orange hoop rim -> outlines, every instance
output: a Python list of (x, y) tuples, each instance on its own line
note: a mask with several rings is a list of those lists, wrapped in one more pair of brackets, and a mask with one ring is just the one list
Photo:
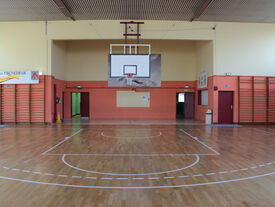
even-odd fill
[(133, 73), (125, 73), (124, 75), (128, 77), (129, 78), (133, 77), (133, 76), (137, 74)]

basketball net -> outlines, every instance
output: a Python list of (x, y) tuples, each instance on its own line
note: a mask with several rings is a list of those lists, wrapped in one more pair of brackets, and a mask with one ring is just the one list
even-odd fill
[(132, 86), (132, 84), (133, 76), (137, 74), (134, 73), (125, 73), (126, 78), (126, 82), (128, 86)]

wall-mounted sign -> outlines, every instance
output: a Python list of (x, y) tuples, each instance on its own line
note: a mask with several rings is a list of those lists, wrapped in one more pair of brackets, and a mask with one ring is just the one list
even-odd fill
[(148, 96), (142, 96), (143, 101), (145, 102), (149, 102), (150, 101), (150, 97)]
[(37, 71), (5, 71), (7, 72), (0, 71), (0, 84), (38, 84), (39, 82), (39, 72)]
[(59, 104), (61, 103), (61, 98), (60, 97), (56, 97), (56, 103)]
[(198, 75), (198, 88), (205, 88), (207, 87), (208, 75), (208, 70), (206, 69), (204, 69), (200, 71)]

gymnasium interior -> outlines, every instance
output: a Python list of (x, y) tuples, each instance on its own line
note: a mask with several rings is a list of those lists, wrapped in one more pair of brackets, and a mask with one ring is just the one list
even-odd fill
[(27, 206), (139, 207), (271, 207), (275, 205), (275, 1), (238, 0), (234, 1), (222, 0), (127, 0), (1, 0), (0, 9), (0, 207)]

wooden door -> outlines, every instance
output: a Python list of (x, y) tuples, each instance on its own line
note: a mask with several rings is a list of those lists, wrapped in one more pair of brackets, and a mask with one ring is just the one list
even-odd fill
[(56, 84), (54, 84), (54, 95), (53, 93), (54, 98), (53, 101), (54, 107), (53, 122), (55, 123), (57, 119), (57, 102), (56, 104), (57, 93), (56, 95), (57, 91)]
[(81, 117), (89, 117), (89, 93), (87, 92), (81, 92), (81, 98), (80, 111)]
[(195, 104), (195, 94), (193, 93), (185, 93), (185, 118), (193, 119), (194, 118)]
[(218, 122), (221, 124), (232, 124), (233, 122), (233, 92), (231, 91), (219, 91), (218, 112)]

